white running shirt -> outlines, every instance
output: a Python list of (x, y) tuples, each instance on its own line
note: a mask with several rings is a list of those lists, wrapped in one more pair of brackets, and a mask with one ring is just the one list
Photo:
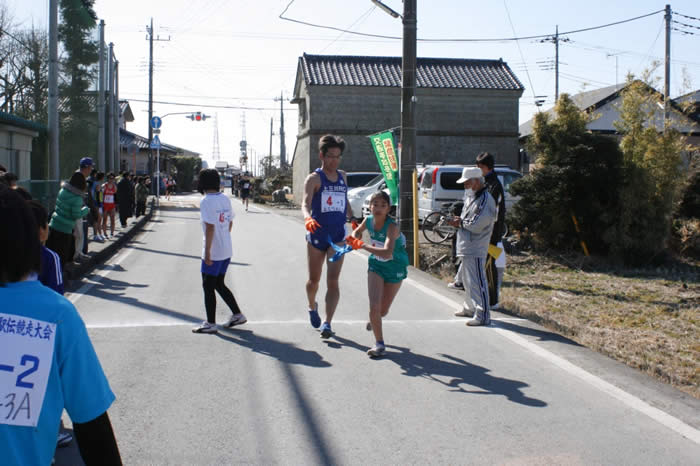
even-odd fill
[(210, 259), (214, 261), (229, 259), (232, 255), (232, 244), (229, 229), (229, 223), (233, 220), (234, 216), (230, 200), (222, 192), (217, 193), (207, 193), (200, 203), (200, 212), (203, 235), (202, 259), (205, 259), (206, 231), (206, 223), (214, 225), (215, 229), (210, 252)]

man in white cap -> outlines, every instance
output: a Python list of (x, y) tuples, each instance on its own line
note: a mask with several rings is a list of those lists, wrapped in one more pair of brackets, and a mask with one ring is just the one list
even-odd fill
[(477, 167), (463, 168), (462, 176), (456, 183), (464, 183), (465, 190), (471, 190), (473, 194), (469, 192), (460, 216), (452, 219), (450, 223), (457, 228), (456, 256), (462, 257), (462, 281), (466, 293), (463, 309), (454, 314), (460, 316), (474, 316), (467, 322), (468, 326), (490, 325), (490, 320), (488, 286), (485, 271), (485, 263), (488, 250), (489, 242), (497, 215), (497, 211), (495, 201), (486, 188), (484, 179), (481, 170)]

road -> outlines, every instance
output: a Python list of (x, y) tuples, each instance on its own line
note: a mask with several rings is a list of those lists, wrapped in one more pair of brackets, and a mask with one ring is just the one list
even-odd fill
[[(69, 297), (80, 311), (117, 399), (109, 411), (125, 464), (583, 464), (700, 464), (700, 402), (524, 320), (496, 313), (490, 328), (469, 328), (451, 313), (460, 307), (461, 295), (420, 271), (411, 270), (384, 325), (389, 356), (373, 361), (364, 354), (374, 341), (365, 328), (368, 305), (366, 286), (367, 256), (357, 252), (347, 254), (341, 279), (341, 299), (333, 326), (337, 336), (325, 342), (307, 321), (305, 298), (306, 263), (303, 224), (299, 217), (253, 206), (247, 214), (234, 198), (233, 256), (227, 279), (249, 321), (246, 325), (212, 335), (194, 335), (189, 329), (204, 318), (200, 273), (201, 233), (198, 208), (198, 194), (163, 202), (153, 221), (121, 252), (82, 281)], [(57, 464), (76, 464), (76, 446), (57, 451)], [(217, 322), (222, 322), (231, 314), (218, 299)]]

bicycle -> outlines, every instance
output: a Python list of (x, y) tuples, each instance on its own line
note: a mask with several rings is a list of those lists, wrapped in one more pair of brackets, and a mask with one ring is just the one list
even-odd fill
[(422, 229), (424, 237), (432, 244), (440, 244), (453, 238), (457, 231), (457, 227), (451, 225), (447, 222), (454, 216), (449, 213), (453, 208), (452, 203), (443, 207), (441, 211), (435, 211), (426, 216), (422, 224)]

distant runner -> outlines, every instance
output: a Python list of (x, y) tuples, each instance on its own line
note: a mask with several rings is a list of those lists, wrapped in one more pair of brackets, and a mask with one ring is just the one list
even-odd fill
[[(325, 135), (319, 139), (319, 157), (322, 165), (305, 179), (302, 207), (307, 232), (307, 253), (309, 277), (306, 286), (310, 323), (315, 328), (321, 327), (321, 338), (329, 338), (334, 334), (331, 328), (331, 322), (339, 300), (339, 277), (343, 262), (343, 256), (333, 262), (329, 260), (337, 253), (331, 246), (331, 242), (340, 245), (344, 245), (345, 229), (347, 214), (347, 187), (345, 173), (337, 169), (346, 144), (342, 138), (332, 135)], [(316, 298), (324, 262), (327, 262), (327, 290), (325, 298), (325, 320), (322, 326)]]
[(245, 205), (245, 210), (248, 211), (248, 206), (250, 194), (251, 187), (251, 183), (250, 178), (246, 175), (240, 180), (241, 186), (241, 200)]

